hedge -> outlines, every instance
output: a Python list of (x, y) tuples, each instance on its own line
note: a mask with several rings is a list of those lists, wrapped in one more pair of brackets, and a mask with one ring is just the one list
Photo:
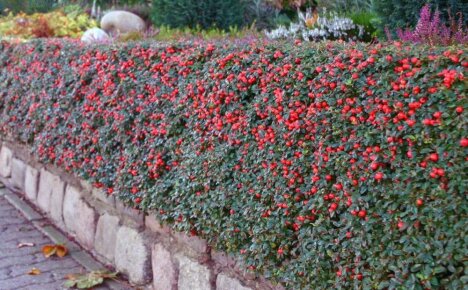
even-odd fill
[(466, 47), (434, 48), (400, 45), (325, 43), (321, 44), (281, 43), (264, 44), (192, 43), (155, 44), (135, 43), (117, 46), (85, 46), (72, 42), (49, 40), (18, 44), (0, 43), (0, 120), (1, 134), (26, 144), (41, 162), (54, 165), (87, 180), (142, 211), (154, 211), (159, 219), (176, 229), (206, 238), (214, 248), (232, 253), (244, 261), (247, 268), (291, 289), (462, 289), (467, 282), (467, 171), (468, 152), (466, 79), (464, 75), (468, 66)]

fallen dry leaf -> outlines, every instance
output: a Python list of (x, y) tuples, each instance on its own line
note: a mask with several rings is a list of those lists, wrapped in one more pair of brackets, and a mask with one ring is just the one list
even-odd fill
[(63, 284), (67, 288), (74, 288), (83, 289), (90, 289), (103, 283), (107, 279), (116, 279), (118, 273), (113, 273), (106, 270), (101, 271), (94, 271), (84, 274), (70, 274), (66, 275), (67, 281)]
[(67, 255), (68, 251), (68, 250), (65, 246), (61, 245), (57, 245), (56, 248), (56, 255), (59, 257), (63, 257)]
[(43, 245), (42, 252), (46, 258), (48, 258), (53, 255), (55, 254), (56, 250), (56, 249), (55, 245), (45, 245), (44, 247)]
[(26, 242), (20, 242), (17, 246), (17, 248), (28, 247), (32, 247), (36, 245), (34, 243)]
[(63, 257), (67, 255), (68, 251), (68, 249), (63, 245), (46, 245), (42, 247), (42, 252), (46, 258), (48, 258), (54, 255), (56, 255), (59, 257)]
[(26, 274), (31, 275), (37, 275), (41, 274), (41, 271), (40, 270), (36, 268), (33, 268)]

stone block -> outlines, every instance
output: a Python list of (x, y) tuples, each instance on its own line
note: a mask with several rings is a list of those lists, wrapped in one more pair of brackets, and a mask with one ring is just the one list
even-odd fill
[(0, 150), (0, 176), (7, 178), (11, 176), (11, 163), (13, 155), (13, 153), (7, 146), (3, 145)]
[(129, 218), (132, 222), (132, 226), (138, 227), (139, 228), (143, 228), (144, 226), (144, 214), (140, 210), (132, 208), (127, 206), (121, 201), (117, 200), (115, 203), (117, 212), (123, 216)]
[[(60, 195), (60, 191), (63, 191), (65, 185), (63, 181), (59, 177), (44, 169), (41, 169), (40, 173), (38, 194), (37, 195), (37, 203), (40, 209), (47, 213), (51, 213), (51, 200), (52, 192), (56, 190), (55, 195)], [(53, 213), (56, 214), (56, 212)]]
[(218, 267), (227, 268), (232, 268), (236, 265), (236, 261), (230, 256), (225, 253), (226, 252), (212, 250), (211, 253), (211, 257)]
[(176, 240), (181, 244), (185, 246), (198, 254), (206, 254), (208, 251), (208, 245), (206, 241), (196, 236), (189, 236), (188, 234), (181, 232), (174, 232), (173, 235)]
[(125, 274), (128, 275), (130, 282), (139, 285), (143, 285), (151, 280), (151, 264), (150, 253), (143, 234), (132, 228), (125, 226), (121, 226), (118, 231), (116, 240), (115, 253), (114, 252), (116, 270)]
[(29, 200), (34, 201), (37, 199), (38, 186), (39, 182), (39, 171), (33, 167), (31, 166), (26, 166), (25, 175), (25, 184), (24, 189), (26, 196)]
[(94, 188), (92, 191), (92, 197), (113, 207), (115, 207), (115, 200), (114, 196), (108, 194), (103, 190), (100, 188)]
[(110, 215), (106, 213), (100, 217), (97, 225), (94, 244), (94, 248), (96, 252), (105, 258), (111, 263), (114, 263), (114, 258), (115, 248), (116, 244), (117, 232), (119, 228), (120, 221), (118, 217)]
[(153, 290), (177, 290), (177, 273), (175, 265), (173, 264), (170, 252), (166, 249), (160, 244), (155, 244), (152, 248), (152, 260), (153, 282)]
[(178, 255), (176, 258), (179, 263), (178, 290), (208, 290), (213, 289), (211, 282), (212, 276), (209, 268), (205, 266), (193, 261), (186, 257), (182, 255)]
[(169, 235), (171, 231), (172, 230), (168, 227), (160, 223), (157, 219), (153, 213), (149, 213), (149, 214), (145, 216), (145, 227), (151, 231), (157, 233), (159, 233), (163, 235)]
[(23, 161), (16, 158), (12, 158), (11, 163), (11, 183), (12, 187), (21, 191), (24, 191), (25, 177), (26, 164)]
[(61, 181), (57, 183), (55, 187), (51, 189), (50, 200), (50, 208), (49, 212), (50, 216), (55, 223), (60, 227), (64, 227), (63, 212), (64, 199), (65, 187), (65, 182)]
[(88, 249), (92, 249), (93, 247), (96, 227), (97, 214), (93, 208), (84, 201), (78, 189), (72, 186), (67, 186), (63, 204), (63, 216), (66, 228), (74, 234), (81, 245)]
[(245, 287), (236, 279), (234, 279), (222, 273), (221, 273), (217, 276), (216, 285), (216, 290), (252, 290), (251, 288)]

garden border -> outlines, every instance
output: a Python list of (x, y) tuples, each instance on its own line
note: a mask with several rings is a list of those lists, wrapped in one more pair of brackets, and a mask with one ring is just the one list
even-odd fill
[(132, 284), (154, 289), (169, 290), (207, 289), (226, 290), (273, 289), (285, 289), (280, 285), (274, 285), (262, 277), (257, 277), (246, 272), (243, 264), (225, 253), (212, 250), (205, 240), (176, 232), (163, 225), (150, 213), (144, 214), (137, 210), (127, 207), (120, 201), (80, 179), (56, 167), (39, 163), (29, 154), (26, 146), (5, 138), (1, 141), (0, 160), (0, 180), (9, 188), (24, 195), (26, 199), (35, 205), (49, 217), (57, 227), (74, 237), (81, 246), (90, 251), (100, 262), (113, 267), (118, 271), (126, 275)]

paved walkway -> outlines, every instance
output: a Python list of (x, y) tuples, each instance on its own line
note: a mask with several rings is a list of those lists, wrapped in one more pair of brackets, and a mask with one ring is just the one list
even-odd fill
[[(88, 254), (54, 228), (41, 216), (16, 195), (5, 189), (0, 189), (0, 290), (18, 290), (22, 289), (47, 290), (65, 289), (63, 285), (66, 274), (86, 273), (93, 269), (100, 269), (104, 267), (98, 263)], [(69, 249), (69, 254), (62, 258), (55, 257), (45, 258), (41, 251), (43, 245), (57, 243), (60, 239)], [(113, 282), (93, 289), (131, 289), (120, 284)], [(37, 276), (28, 274), (35, 267), (41, 272)], [(17, 247), (21, 243), (33, 243), (34, 246)]]

